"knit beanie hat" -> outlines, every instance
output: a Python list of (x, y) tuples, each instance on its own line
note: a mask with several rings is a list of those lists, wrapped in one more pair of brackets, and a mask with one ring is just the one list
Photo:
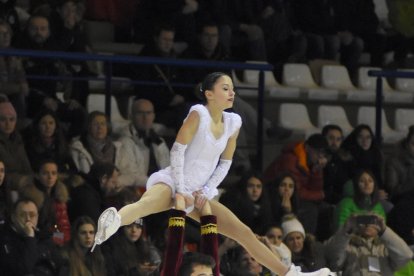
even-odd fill
[(305, 239), (305, 231), (302, 225), (297, 218), (293, 218), (283, 222), (281, 226), (283, 231), (283, 239), (285, 239), (287, 235), (293, 232), (298, 232), (302, 234)]
[(13, 106), (10, 102), (0, 102), (0, 116), (7, 116), (11, 117), (12, 116), (16, 117), (17, 115), (15, 110)]

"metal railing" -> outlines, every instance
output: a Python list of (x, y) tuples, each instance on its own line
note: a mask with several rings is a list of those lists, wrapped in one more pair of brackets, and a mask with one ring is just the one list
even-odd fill
[(395, 71), (383, 70), (369, 70), (367, 76), (376, 77), (376, 101), (375, 105), (376, 109), (375, 118), (375, 137), (377, 142), (381, 145), (382, 141), (382, 119), (383, 97), (383, 85), (382, 78), (414, 78), (414, 72)]
[[(255, 63), (228, 62), (220, 61), (191, 60), (183, 59), (174, 59), (150, 57), (129, 56), (97, 54), (91, 53), (48, 51), (22, 50), (20, 49), (0, 49), (0, 56), (13, 56), (33, 58), (41, 58), (63, 60), (94, 61), (100, 61), (104, 63), (105, 72), (105, 77), (82, 77), (60, 76), (51, 76), (27, 75), (28, 78), (32, 78), (50, 80), (96, 80), (105, 82), (105, 113), (109, 116), (111, 112), (111, 105), (110, 100), (112, 93), (112, 83), (117, 80), (113, 80), (113, 63), (121, 63), (147, 65), (155, 64), (182, 67), (213, 68), (220, 68), (230, 70), (257, 70), (259, 75), (257, 106), (258, 119), (257, 124), (257, 138), (256, 149), (257, 161), (255, 164), (257, 169), (263, 169), (263, 128), (264, 106), (264, 71), (270, 71), (274, 68), (271, 64)], [(144, 83), (149, 84), (144, 80), (130, 80), (134, 84)], [(239, 87), (245, 89), (257, 89), (250, 87)], [(184, 87), (187, 84), (179, 84)]]

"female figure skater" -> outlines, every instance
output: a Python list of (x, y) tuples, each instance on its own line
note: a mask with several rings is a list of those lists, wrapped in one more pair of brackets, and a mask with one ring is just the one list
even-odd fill
[(147, 190), (139, 201), (125, 206), (117, 212), (115, 208), (111, 207), (103, 212), (98, 221), (98, 230), (95, 240), (95, 245), (100, 244), (109, 238), (122, 225), (127, 225), (139, 218), (170, 209), (174, 204), (175, 193), (183, 194), (189, 207), (186, 211), (189, 217), (200, 222), (200, 214), (192, 208), (194, 200), (193, 193), (197, 196), (197, 200), (208, 199), (213, 213), (217, 218), (218, 232), (236, 241), (245, 248), (260, 263), (280, 275), (328, 275), (329, 269), (325, 269), (309, 274), (303, 274), (297, 271), (294, 265), (287, 267), (262, 243), (258, 240), (252, 231), (238, 219), (233, 213), (220, 203), (211, 199), (218, 193), (217, 187), (225, 177), (230, 167), (236, 146), (236, 141), (241, 123), (241, 117), (234, 113), (223, 112), (227, 109), (232, 107), (235, 95), (234, 88), (231, 78), (226, 74), (217, 72), (207, 75), (200, 88), (200, 92), (205, 96), (206, 104), (193, 106), (178, 133), (171, 150), (171, 162), (170, 166), (151, 175), (147, 183)]

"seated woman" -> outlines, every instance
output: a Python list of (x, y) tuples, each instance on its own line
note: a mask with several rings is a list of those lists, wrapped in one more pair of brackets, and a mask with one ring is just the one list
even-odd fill
[(291, 174), (286, 172), (287, 173), (282, 173), (276, 177), (275, 181), (269, 185), (269, 195), (271, 206), (271, 210), (273, 215), (273, 219), (277, 224), (281, 224), (282, 218), (286, 215), (292, 214), (297, 215), (298, 204), (296, 192), (296, 182), (294, 178)]
[(60, 173), (66, 173), (75, 172), (77, 169), (71, 157), (66, 139), (60, 122), (54, 112), (49, 110), (43, 110), (36, 116), (29, 127), (24, 131), (25, 148), (32, 167), (35, 171), (39, 171), (40, 164), (44, 160), (51, 159), (55, 160), (58, 165)]
[(264, 235), (267, 228), (272, 222), (272, 214), (268, 197), (267, 191), (263, 185), (261, 178), (257, 172), (247, 172), (241, 179), (235, 188), (229, 190), (220, 198), (220, 202), (226, 206), (244, 223), (255, 233), (260, 235)]
[(32, 185), (25, 186), (27, 187), (19, 192), (23, 197), (32, 199), (38, 207), (39, 211), (39, 216), (38, 227), (43, 234), (47, 236), (52, 236), (55, 243), (59, 245), (62, 245), (70, 240), (70, 224), (68, 215), (67, 204), (69, 197), (69, 193), (65, 185), (59, 181), (58, 174), (58, 167), (56, 162), (52, 160), (45, 160), (39, 165), (39, 169)]
[[(88, 116), (86, 128), (86, 132), (81, 135), (80, 138), (75, 138), (70, 145), (70, 149), (73, 160), (79, 172), (86, 174), (90, 171), (92, 164), (96, 162), (106, 162), (114, 164), (122, 172), (124, 168), (129, 167), (128, 161), (123, 156), (120, 143), (116, 141), (113, 141), (110, 135), (110, 122), (104, 113), (99, 111), (93, 111)], [(121, 175), (119, 180), (122, 186), (124, 186), (123, 179)]]
[(355, 177), (353, 181), (353, 187), (354, 193), (353, 197), (346, 197), (339, 202), (336, 208), (334, 216), (335, 229), (344, 224), (350, 216), (358, 214), (371, 213), (376, 213), (385, 219), (385, 212), (382, 206), (379, 201), (379, 194), (376, 179), (372, 173), (368, 170), (361, 170)]
[(97, 248), (94, 252), (90, 252), (96, 232), (96, 225), (92, 219), (86, 216), (82, 216), (75, 221), (72, 228), (72, 238), (67, 247), (63, 249), (62, 254), (63, 257), (66, 261), (66, 265), (63, 266), (59, 275), (67, 276), (100, 275), (105, 276), (108, 275), (116, 275), (112, 273), (112, 267), (109, 262), (105, 260), (100, 248)]

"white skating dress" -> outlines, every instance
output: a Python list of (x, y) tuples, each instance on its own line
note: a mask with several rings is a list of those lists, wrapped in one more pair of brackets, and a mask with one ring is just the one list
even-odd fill
[[(218, 163), (219, 159), (227, 144), (228, 139), (241, 127), (241, 118), (237, 113), (223, 112), (224, 131), (221, 137), (215, 138), (210, 129), (211, 118), (208, 109), (203, 105), (199, 104), (191, 107), (189, 114), (193, 111), (199, 112), (200, 120), (198, 129), (193, 139), (186, 149), (184, 157), (184, 180), (186, 192), (190, 194), (203, 188), (214, 171)], [(172, 177), (171, 167), (168, 167), (152, 174), (147, 181), (147, 190), (157, 183), (164, 183), (171, 187), (173, 198), (176, 190), (176, 185)], [(207, 196), (211, 200), (218, 192), (216, 187), (209, 187), (209, 192)]]

